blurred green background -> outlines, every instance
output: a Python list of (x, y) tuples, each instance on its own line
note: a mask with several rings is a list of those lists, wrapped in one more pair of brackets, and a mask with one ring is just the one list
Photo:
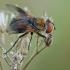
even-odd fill
[[(8, 4), (17, 4), (22, 8), (24, 8), (26, 6), (29, 8), (31, 13), (36, 17), (41, 17), (43, 11), (46, 11), (49, 17), (53, 16), (51, 17), (54, 19), (54, 23), (56, 27), (56, 31), (53, 32), (53, 44), (48, 48), (47, 48), (43, 51), (37, 56), (34, 58), (27, 68), (27, 70), (70, 70), (70, 0), (1, 0), (0, 3), (0, 10), (8, 10), (5, 5)], [(5, 63), (1, 63), (3, 64), (3, 70), (7, 70), (5, 69), (9, 66)], [(8, 40), (7, 43), (8, 45)], [(34, 43), (34, 40), (33, 41)], [(30, 49), (31, 51), (31, 48)]]

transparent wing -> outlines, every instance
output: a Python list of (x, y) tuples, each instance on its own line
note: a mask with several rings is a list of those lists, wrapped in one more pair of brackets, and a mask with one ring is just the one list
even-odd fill
[(14, 5), (8, 4), (6, 4), (7, 7), (11, 12), (12, 13), (17, 17), (21, 19), (23, 19), (25, 17), (33, 17), (31, 14), (18, 7)]

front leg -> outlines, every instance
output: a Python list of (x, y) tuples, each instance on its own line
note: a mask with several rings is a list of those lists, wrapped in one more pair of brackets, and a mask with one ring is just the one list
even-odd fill
[(44, 39), (46, 46), (50, 46), (52, 42), (53, 38), (52, 39), (52, 34), (51, 33), (46, 35), (48, 36), (47, 37), (43, 35), (38, 32), (36, 32), (38, 35), (46, 39)]
[(47, 34), (47, 36), (44, 41), (45, 41), (46, 45), (46, 46), (50, 46), (53, 40), (52, 34), (50, 33), (51, 34)]
[(43, 35), (38, 32), (36, 32), (38, 35), (44, 38), (45, 38), (47, 37)]

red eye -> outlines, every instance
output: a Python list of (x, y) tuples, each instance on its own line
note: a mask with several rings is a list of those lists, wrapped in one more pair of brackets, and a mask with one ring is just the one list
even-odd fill
[(53, 28), (54, 28), (53, 24), (49, 23), (46, 29), (46, 33), (48, 33), (52, 32)]

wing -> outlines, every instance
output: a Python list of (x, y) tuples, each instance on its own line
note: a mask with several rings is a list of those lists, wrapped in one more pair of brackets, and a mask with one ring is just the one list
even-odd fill
[(10, 34), (14, 34), (27, 32), (34, 32), (34, 30), (29, 24), (28, 20), (27, 19), (23, 19), (21, 20), (14, 22), (16, 21), (12, 21), (15, 23), (12, 23), (7, 27), (6, 32)]
[(7, 8), (12, 12), (10, 13), (13, 13), (17, 18), (22, 19), (25, 17), (33, 17), (31, 14), (25, 11), (18, 7), (14, 5), (8, 4), (6, 4)]

